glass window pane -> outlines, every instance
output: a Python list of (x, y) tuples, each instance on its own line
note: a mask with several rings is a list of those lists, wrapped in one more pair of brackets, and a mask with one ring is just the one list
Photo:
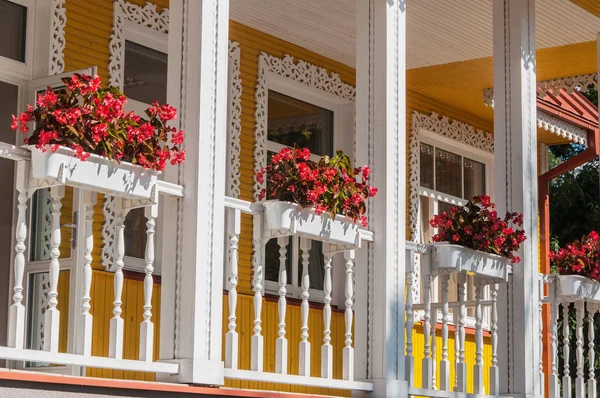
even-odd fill
[(287, 146), (293, 147), (295, 145), (308, 148), (313, 153), (319, 155), (333, 155), (333, 112), (294, 98), (269, 90), (268, 95), (268, 140)]
[(421, 196), (420, 199), (421, 224), (421, 241), (427, 243), (431, 242), (431, 239), (433, 235), (433, 228), (429, 225), (429, 221), (433, 216), (430, 211), (430, 202), (433, 200), (425, 196)]
[(484, 194), (486, 193), (485, 164), (466, 158), (464, 158), (464, 169), (465, 199), (471, 200), (475, 196)]
[(438, 214), (441, 214), (445, 212), (450, 212), (452, 207), (454, 207), (456, 206), (445, 202), (439, 201), (438, 202)]
[(434, 150), (433, 146), (421, 143), (420, 146), (420, 186), (425, 188), (434, 189), (434, 175), (433, 162)]
[[(265, 277), (266, 281), (279, 282), (279, 271), (280, 259), (279, 246), (276, 238), (268, 241), (265, 248)], [(288, 277), (287, 284), (291, 284), (292, 254), (291, 238), (287, 238), (289, 243), (286, 246), (286, 269)]]
[(7, 0), (0, 0), (0, 38), (0, 56), (8, 58), (25, 63), (26, 30), (27, 18), (27, 8)]
[(145, 258), (146, 236), (146, 220), (144, 212), (144, 208), (137, 208), (128, 212), (128, 213), (125, 219), (125, 228), (124, 232), (125, 244), (125, 254), (126, 256), (144, 259)]
[(457, 197), (462, 197), (462, 160), (461, 156), (437, 148), (435, 149), (436, 185), (435, 190)]
[(127, 97), (147, 104), (151, 104), (155, 100), (162, 104), (166, 102), (167, 82), (167, 54), (152, 49), (126, 40), (125, 50), (124, 87), (124, 93)]
[(31, 201), (31, 237), (30, 260), (35, 261), (47, 260), (50, 259), (50, 240), (52, 225), (50, 188), (37, 190), (34, 194)]
[[(18, 115), (18, 87), (12, 84), (0, 81), (0, 100), (0, 142), (3, 142), (11, 144), (16, 144), (16, 140), (18, 133), (13, 131), (10, 126), (12, 121), (11, 115)], [(2, 40), (0, 40), (0, 47), (2, 44)]]

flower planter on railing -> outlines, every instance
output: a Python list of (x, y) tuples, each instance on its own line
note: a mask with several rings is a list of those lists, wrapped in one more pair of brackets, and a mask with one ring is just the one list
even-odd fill
[(585, 300), (589, 302), (600, 303), (600, 282), (591, 279), (580, 275), (553, 275), (554, 282), (556, 285), (556, 300), (559, 302), (569, 302), (581, 300)]
[(85, 162), (75, 156), (75, 150), (61, 146), (54, 152), (49, 148), (44, 152), (31, 145), (27, 147), (31, 152), (31, 177), (36, 179), (55, 180), (59, 184), (63, 184), (109, 194), (115, 196), (124, 196), (145, 199), (150, 199), (160, 172), (144, 168), (140, 166), (125, 162), (118, 163), (107, 158), (92, 154)]
[(431, 244), (432, 248), (432, 275), (466, 272), (472, 273), (492, 283), (506, 282), (508, 277), (510, 259), (497, 255), (474, 250), (461, 246), (443, 242)]
[(296, 203), (273, 200), (264, 202), (264, 224), (265, 238), (269, 239), (273, 237), (295, 235), (315, 240), (325, 241), (331, 243), (360, 247), (361, 242), (358, 225), (345, 217), (340, 215), (333, 217), (327, 213), (317, 214), (313, 209), (303, 208)]

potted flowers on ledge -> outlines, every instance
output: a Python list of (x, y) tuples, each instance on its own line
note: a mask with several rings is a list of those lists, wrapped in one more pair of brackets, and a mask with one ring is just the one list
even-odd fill
[(99, 77), (75, 74), (63, 80), (65, 87), (55, 90), (49, 87), (43, 94), (38, 94), (35, 107), (28, 105), (28, 109), (17, 117), (13, 116), (12, 128), (26, 135), (24, 142), (31, 153), (31, 178), (45, 180), (51, 184), (66, 184), (109, 194), (137, 198), (150, 198), (158, 176), (168, 163), (179, 164), (185, 161), (185, 151), (182, 147), (184, 132), (168, 126), (168, 122), (176, 118), (176, 109), (166, 104), (160, 105), (155, 101), (142, 116), (125, 111), (126, 98), (120, 90), (112, 86), (102, 89)]
[(567, 301), (583, 299), (600, 303), (600, 236), (596, 231), (592, 231), (581, 239), (570, 243), (556, 252), (551, 252), (549, 256), (551, 265), (552, 271), (559, 274), (555, 276), (557, 283), (557, 294)]
[(261, 184), (266, 183), (266, 188), (260, 192), (260, 199), (269, 199), (264, 203), (265, 211), (264, 222), (266, 239), (277, 236), (298, 235), (312, 239), (326, 241), (336, 244), (355, 246), (360, 246), (359, 224), (367, 228), (368, 222), (366, 215), (366, 200), (376, 195), (378, 189), (368, 184), (370, 172), (368, 166), (353, 168), (349, 157), (339, 150), (334, 157), (324, 156), (317, 162), (311, 161), (308, 148), (294, 148), (284, 148), (278, 153), (272, 156), (266, 169), (261, 169), (254, 178)]
[(517, 263), (521, 260), (515, 253), (526, 239), (524, 230), (520, 229), (523, 223), (523, 215), (516, 213), (507, 213), (504, 218), (500, 218), (497, 213), (495, 204), (491, 203), (489, 196), (476, 196), (462, 207), (452, 207), (450, 211), (434, 216), (430, 223), (433, 228), (437, 228), (437, 233), (433, 237), (433, 274), (460, 272), (464, 271), (473, 273), (492, 282), (507, 281), (508, 275), (509, 263)]

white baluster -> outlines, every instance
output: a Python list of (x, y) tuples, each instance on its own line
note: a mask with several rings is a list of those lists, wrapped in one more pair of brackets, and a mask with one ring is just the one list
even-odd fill
[(353, 287), (353, 272), (355, 257), (355, 250), (349, 250), (344, 252), (345, 266), (345, 299), (345, 346), (343, 350), (343, 380), (354, 380), (354, 349), (352, 346), (352, 333), (353, 311), (353, 298), (354, 294)]
[(80, 315), (83, 332), (78, 337), (78, 353), (87, 356), (91, 356), (93, 322), (93, 318), (90, 313), (91, 305), (90, 303), (91, 299), (90, 295), (93, 271), (91, 265), (93, 259), (92, 255), (94, 239), (93, 234), (93, 223), (94, 207), (97, 201), (97, 193), (90, 191), (83, 191), (83, 197), (85, 212), (85, 242), (84, 253), (83, 276), (84, 283), (83, 290), (83, 295), (81, 301), (82, 310)]
[(412, 290), (414, 279), (415, 253), (411, 250), (406, 250), (406, 304), (405, 308), (406, 316), (406, 321), (405, 325), (406, 331), (406, 348), (405, 365), (406, 379), (409, 387), (414, 387), (414, 367), (413, 344), (414, 313), (413, 308), (413, 294)]
[[(260, 252), (254, 254), (253, 268), (254, 268), (252, 284), (254, 295), (254, 333), (251, 339), (251, 370), (261, 372), (263, 371), (264, 355), (264, 338), (261, 333), (262, 329), (261, 325), (263, 278), (264, 243), (261, 235), (257, 241), (256, 247), (260, 247)], [(254, 221), (255, 230), (262, 230), (262, 216), (254, 216)]]
[(123, 208), (123, 200), (117, 199), (117, 210), (115, 219), (116, 225), (116, 252), (114, 282), (114, 303), (113, 316), (110, 321), (109, 346), (109, 357), (122, 359), (123, 355), (124, 321), (121, 316), (122, 310), (122, 293), (124, 281), (123, 270), (124, 264), (123, 260), (125, 251), (124, 232), (125, 227), (124, 223), (127, 212)]
[(288, 343), (285, 337), (286, 331), (285, 329), (286, 325), (285, 321), (286, 311), (286, 297), (287, 292), (286, 288), (287, 282), (287, 273), (286, 264), (287, 260), (286, 251), (287, 253), (286, 246), (288, 241), (288, 237), (280, 237), (277, 240), (279, 246), (280, 260), (278, 284), (279, 282), (279, 289), (278, 312), (279, 316), (278, 333), (278, 337), (276, 341), (276, 365), (275, 369), (276, 373), (287, 374), (287, 361)]
[(64, 186), (51, 187), (52, 209), (52, 224), (51, 245), (49, 275), (50, 285), (50, 290), (48, 294), (48, 307), (46, 310), (44, 318), (44, 351), (58, 352), (60, 314), (57, 307), (58, 303), (58, 283), (60, 271), (60, 265), (59, 261), (60, 253), (59, 249), (61, 241), (60, 218), (62, 205), (61, 201), (64, 196)]
[(550, 391), (549, 398), (559, 398), (560, 394), (559, 382), (558, 367), (558, 319), (559, 307), (557, 303), (553, 303), (549, 306), (551, 310), (550, 331), (551, 365), (549, 383)]
[(434, 309), (432, 317), (431, 336), (432, 345), (431, 343), (432, 349), (432, 375), (431, 380), (433, 390), (437, 390), (437, 347), (436, 334), (438, 315), (438, 309)]
[(588, 303), (588, 353), (589, 371), (589, 375), (587, 384), (588, 392), (588, 398), (597, 398), (596, 392), (597, 388), (595, 374), (595, 341), (594, 318), (598, 310), (598, 305)]
[(26, 247), (25, 243), (27, 236), (27, 191), (29, 168), (29, 162), (17, 162), (16, 188), (19, 193), (17, 197), (18, 203), (18, 213), (15, 234), (16, 239), (14, 265), (14, 272), (13, 303), (10, 308), (9, 315), (8, 346), (19, 349), (24, 349), (25, 327), (25, 320), (26, 312), (23, 303), (23, 281), (25, 265), (25, 255)]
[(440, 382), (439, 389), (443, 391), (450, 391), (450, 366), (448, 350), (448, 330), (449, 314), (448, 291), (449, 274), (440, 275), (442, 286), (441, 298), (442, 300), (442, 358), (440, 362)]
[(145, 216), (147, 220), (146, 227), (147, 239), (146, 243), (145, 260), (144, 295), (143, 320), (140, 325), (140, 346), (139, 357), (141, 361), (146, 361), (150, 362), (153, 360), (154, 336), (154, 325), (151, 320), (152, 316), (151, 312), (152, 308), (153, 279), (155, 252), (154, 243), (154, 239), (156, 219), (158, 215), (158, 205), (153, 205), (145, 208)]
[(456, 371), (457, 377), (457, 383), (455, 387), (455, 392), (466, 392), (466, 382), (467, 372), (465, 358), (465, 338), (466, 340), (465, 329), (467, 311), (465, 303), (466, 299), (467, 280), (467, 276), (464, 272), (457, 275), (458, 285), (459, 314), (458, 331), (458, 339), (459, 343), (458, 360)]
[(476, 333), (475, 337), (476, 343), (476, 356), (474, 368), (473, 387), (474, 394), (484, 394), (484, 379), (483, 372), (484, 374), (483, 353), (483, 339), (482, 320), (483, 316), (482, 309), (482, 291), (483, 287), (478, 283), (476, 283), (475, 292), (476, 306), (475, 310), (476, 326)]
[(498, 310), (497, 306), (498, 290), (498, 285), (492, 285), (490, 290), (491, 294), (492, 307), (491, 308), (491, 323), (490, 327), (491, 331), (491, 357), (492, 355), (490, 371), (490, 395), (499, 395), (499, 385), (500, 379), (498, 361)]
[(539, 378), (542, 382), (540, 384), (540, 395), (545, 397), (545, 377), (543, 364), (544, 352), (544, 335), (543, 304), (543, 300), (545, 296), (544, 289), (545, 285), (544, 280), (540, 275), (539, 282), (539, 340), (540, 338), (539, 347)]
[(431, 347), (431, 338), (430, 334), (431, 330), (431, 277), (427, 274), (423, 274), (424, 282), (424, 305), (425, 303), (423, 332), (424, 336), (424, 356), (422, 360), (422, 388), (428, 389), (432, 389), (432, 370)]
[(562, 387), (563, 391), (563, 398), (571, 398), (571, 384), (570, 369), (569, 360), (570, 354), (569, 341), (570, 337), (569, 334), (570, 330), (569, 325), (569, 303), (564, 303), (563, 306), (563, 371), (564, 371)]
[(576, 317), (576, 370), (577, 374), (576, 381), (576, 398), (583, 398), (585, 395), (584, 361), (583, 350), (583, 320), (585, 308), (583, 300), (580, 300), (575, 303)]
[(302, 288), (301, 319), (302, 324), (301, 329), (301, 340), (299, 344), (299, 375), (304, 376), (310, 376), (310, 346), (308, 330), (309, 305), (308, 301), (309, 297), (309, 288), (310, 284), (309, 269), (309, 257), (310, 241), (304, 238), (300, 238), (300, 247), (302, 251), (302, 271), (301, 290)]
[(331, 344), (331, 328), (331, 302), (332, 282), (331, 277), (332, 255), (327, 244), (323, 244), (324, 264), (324, 302), (323, 313), (324, 325), (323, 340), (324, 342), (321, 349), (321, 377), (330, 379), (333, 378), (333, 348)]
[(228, 280), (229, 284), (228, 300), (229, 304), (228, 331), (226, 335), (225, 367), (231, 369), (238, 369), (238, 351), (239, 349), (236, 319), (238, 272), (238, 248), (239, 236), (241, 229), (241, 213), (239, 209), (235, 209), (230, 212), (228, 219), (229, 251), (229, 276)]

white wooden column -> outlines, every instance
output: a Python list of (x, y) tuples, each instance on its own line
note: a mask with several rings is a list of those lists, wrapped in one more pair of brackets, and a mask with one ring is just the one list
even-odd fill
[(372, 169), (372, 184), (378, 187), (379, 194), (367, 202), (370, 229), (374, 232), (374, 242), (367, 251), (367, 279), (357, 278), (355, 308), (356, 325), (365, 324), (366, 328), (357, 328), (355, 342), (357, 378), (367, 378), (373, 381), (375, 387), (374, 396), (398, 396), (405, 394), (404, 347), (404, 319), (403, 315), (405, 294), (406, 180), (406, 0), (365, 0), (356, 2), (357, 18), (357, 43), (356, 160), (359, 165), (369, 164)]
[(239, 236), (241, 228), (241, 212), (236, 209), (230, 211), (227, 218), (228, 222), (229, 250), (229, 274), (228, 279), (229, 285), (228, 300), (229, 306), (228, 329), (226, 336), (225, 368), (238, 369), (238, 346), (237, 319), (237, 295), (238, 273), (238, 248)]
[[(161, 318), (161, 336), (173, 336), (171, 360), (181, 364), (177, 382), (218, 385), (224, 384), (224, 367), (221, 350), (223, 332), (222, 327), (224, 238), (224, 197), (226, 177), (226, 133), (227, 129), (229, 0), (171, 0), (169, 10), (169, 86), (177, 88), (168, 91), (168, 100), (179, 104), (182, 115), (181, 126), (186, 133), (186, 161), (180, 170), (181, 183), (185, 188), (185, 196), (180, 204), (180, 243), (177, 247), (177, 265), (174, 278), (168, 280), (170, 286), (163, 286), (171, 291), (170, 297), (175, 301), (173, 318), (164, 326)], [(161, 360), (168, 360), (169, 352), (163, 351), (161, 341)]]
[(345, 346), (343, 350), (343, 380), (354, 380), (354, 349), (352, 346), (352, 335), (353, 313), (354, 283), (353, 273), (355, 256), (355, 250), (344, 251), (345, 267), (345, 317)]
[(275, 369), (276, 373), (287, 374), (288, 348), (288, 342), (285, 336), (286, 334), (286, 323), (285, 323), (287, 304), (286, 297), (287, 291), (286, 287), (287, 283), (287, 249), (286, 247), (290, 237), (281, 237), (276, 239), (279, 246), (280, 260), (278, 279), (279, 290), (278, 309), (279, 320), (278, 327), (278, 337), (276, 341), (276, 362)]
[(85, 208), (84, 221), (85, 231), (83, 271), (83, 288), (81, 300), (81, 312), (79, 315), (80, 319), (81, 331), (76, 335), (77, 341), (77, 353), (82, 355), (91, 356), (93, 322), (93, 318), (90, 312), (91, 306), (91, 295), (90, 297), (93, 271), (91, 265), (93, 259), (92, 254), (94, 244), (93, 233), (93, 223), (94, 207), (97, 202), (97, 192), (85, 191), (82, 194), (84, 210)]
[(124, 199), (117, 199), (116, 204), (116, 214), (115, 218), (116, 230), (116, 247), (115, 260), (114, 287), (113, 316), (110, 320), (109, 343), (109, 357), (119, 359), (123, 359), (124, 327), (124, 320), (121, 315), (122, 313), (122, 296), (124, 281), (123, 269), (124, 265), (125, 245), (124, 239), (125, 219), (127, 212), (123, 205)]
[(15, 232), (15, 241), (14, 274), (13, 303), (10, 307), (9, 314), (8, 347), (21, 349), (25, 348), (25, 320), (26, 312), (23, 303), (23, 284), (25, 265), (26, 262), (25, 257), (27, 233), (27, 206), (28, 196), (27, 191), (29, 180), (29, 172), (30, 162), (18, 161), (16, 169), (16, 189), (18, 193), (17, 198), (18, 203), (17, 206), (18, 211)]
[(152, 300), (154, 280), (153, 279), (155, 252), (154, 237), (155, 233), (156, 219), (158, 215), (158, 205), (156, 204), (145, 208), (145, 216), (147, 220), (146, 227), (147, 241), (146, 239), (145, 262), (144, 293), (143, 320), (140, 325), (140, 338), (139, 359), (143, 361), (153, 362), (154, 340), (154, 324), (152, 321)]
[(309, 251), (311, 247), (310, 241), (305, 238), (300, 238), (300, 247), (302, 251), (302, 272), (301, 287), (302, 291), (301, 296), (302, 300), (301, 307), (301, 340), (299, 344), (299, 375), (304, 376), (310, 376), (310, 343), (308, 340), (309, 335), (308, 332), (309, 304), (308, 300), (310, 296), (309, 292), (310, 282), (309, 269), (310, 259), (309, 261), (310, 255)]
[(501, 381), (501, 393), (531, 397), (541, 395), (542, 382), (539, 372), (539, 327), (538, 257), (537, 158), (533, 155), (537, 153), (536, 97), (535, 0), (495, 0), (493, 4), (494, 66), (494, 80), (495, 200), (498, 206), (498, 214), (504, 214), (507, 210), (524, 214), (524, 229), (527, 237), (518, 254), (523, 260), (513, 268), (512, 285), (508, 293), (503, 289), (499, 298), (499, 307), (505, 307), (509, 303), (507, 320), (500, 323), (499, 341), (500, 345), (502, 373), (506, 375)]
[(321, 347), (321, 377), (330, 379), (333, 378), (333, 347), (331, 343), (331, 309), (332, 277), (331, 272), (333, 255), (330, 251), (328, 244), (324, 243), (323, 245), (324, 265), (324, 280), (323, 285), (324, 297), (323, 318), (324, 324), (323, 339), (323, 343)]
[(50, 290), (48, 294), (48, 307), (44, 315), (44, 350), (56, 353), (58, 350), (60, 313), (57, 307), (58, 303), (58, 283), (60, 271), (60, 265), (59, 261), (60, 253), (59, 249), (61, 241), (60, 218), (62, 205), (61, 201), (64, 196), (65, 191), (64, 186), (51, 187), (52, 211), (52, 228), (50, 244), (51, 244), (49, 274), (50, 286)]

